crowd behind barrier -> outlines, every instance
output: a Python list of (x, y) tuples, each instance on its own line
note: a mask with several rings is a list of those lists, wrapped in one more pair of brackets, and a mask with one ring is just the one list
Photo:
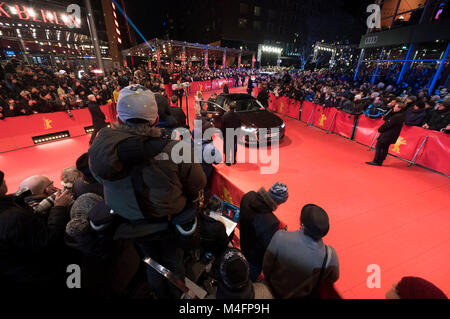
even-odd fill
[(247, 76), (256, 73), (256, 69), (235, 68), (211, 69), (195, 66), (184, 69), (180, 66), (160, 67), (160, 68), (145, 66), (118, 69), (104, 73), (93, 66), (86, 69), (75, 69), (62, 64), (58, 68), (41, 65), (28, 65), (14, 58), (9, 61), (4, 66), (0, 64), (0, 120), (5, 118), (40, 113), (47, 113), (65, 111), (70, 115), (71, 110), (87, 107), (89, 100), (89, 95), (94, 95), (100, 105), (107, 104), (110, 100), (117, 102), (120, 89), (132, 84), (138, 84), (170, 98), (174, 94), (178, 96), (181, 106), (184, 93), (182, 84), (187, 82), (192, 84), (188, 92), (196, 92), (200, 89), (206, 91), (222, 88), (225, 84), (229, 87), (243, 85)]
[[(47, 135), (59, 132), (68, 131), (71, 137), (75, 137), (87, 134), (85, 128), (92, 127), (92, 120), (87, 108), (71, 110), (72, 118), (65, 112), (38, 113), (25, 116), (6, 117), (0, 123), (0, 152), (5, 152), (35, 145), (32, 137)], [(203, 81), (193, 81), (188, 91), (194, 93), (198, 91), (206, 92), (221, 89), (226, 85), (230, 88), (243, 84), (244, 79), (237, 82), (233, 79), (215, 79)], [(100, 107), (106, 116), (106, 121), (111, 123), (115, 121), (116, 114), (114, 101)]]
[[(363, 114), (349, 114), (335, 107), (326, 107), (307, 101), (299, 101), (283, 96), (277, 97), (270, 93), (269, 105), (268, 109), (274, 112), (285, 115), (322, 129), (350, 139), (362, 144), (373, 147), (378, 136), (378, 128), (385, 122), (381, 119), (370, 118)], [(450, 174), (450, 135), (442, 132), (428, 130), (420, 127), (404, 125), (396, 144), (390, 147), (390, 154), (415, 163), (449, 176)], [(258, 94), (259, 90), (255, 90), (254, 93)]]
[[(35, 137), (44, 136), (67, 131), (69, 135), (66, 137), (76, 137), (84, 135), (88, 133), (86, 130), (92, 127), (92, 119), (88, 109), (85, 108), (71, 111), (73, 117), (69, 117), (66, 112), (39, 113), (26, 116), (11, 117), (6, 118), (0, 122), (0, 152), (5, 152), (35, 145), (33, 139)], [(106, 122), (111, 123), (115, 121), (115, 104), (111, 102), (100, 107), (106, 118)]]
[[(156, 126), (159, 106), (151, 92), (139, 85), (121, 90), (117, 111), (112, 103), (102, 107), (108, 121), (115, 119), (115, 110), (125, 122), (113, 129), (103, 128), (88, 151), (80, 156), (72, 166), (65, 168), (60, 175), (64, 190), (58, 189), (48, 177), (41, 175), (30, 176), (20, 183), (20, 192), (13, 193), (7, 188), (8, 172), (0, 172), (0, 283), (0, 292), (12, 297), (28, 298), (71, 297), (162, 299), (176, 298), (255, 299), (288, 299), (341, 298), (332, 286), (339, 278), (338, 252), (322, 241), (330, 229), (328, 214), (315, 204), (305, 205), (299, 213), (301, 228), (284, 232), (285, 225), (276, 218), (274, 211), (289, 199), (288, 185), (278, 181), (268, 189), (261, 187), (244, 194), (216, 174), (212, 186), (206, 163), (184, 162), (177, 164), (175, 160), (147, 160), (151, 157), (164, 159), (180, 141), (169, 141)], [(399, 299), (418, 298), (447, 298), (441, 290), (425, 279), (404, 276), (389, 292), (387, 298)], [(40, 116), (63, 115), (62, 122), (52, 125), (51, 118), (43, 121), (48, 130), (64, 128), (79, 135), (89, 118), (85, 109), (79, 109), (70, 117), (66, 112), (30, 115), (27, 119)], [(339, 119), (340, 115), (354, 122), (355, 118), (338, 110), (324, 109), (314, 104), (306, 104), (311, 110), (308, 123), (325, 126), (326, 117)], [(233, 230), (228, 234), (229, 220), (223, 220), (229, 213), (229, 206), (210, 195), (215, 193), (240, 211), (232, 220), (239, 223), (239, 245), (232, 245)], [(68, 266), (82, 265), (81, 289), (67, 289), (78, 280), (71, 275)], [(210, 140), (194, 139), (192, 144), (208, 145), (211, 152), (219, 153)], [(226, 80), (212, 79), (211, 88), (221, 86)], [(301, 106), (288, 112), (299, 120)], [(276, 111), (287, 112), (289, 106), (280, 103)], [(126, 118), (144, 120), (139, 123), (127, 122)], [(171, 285), (166, 279), (176, 281), (177, 285)], [(150, 111), (143, 115), (142, 108)]]

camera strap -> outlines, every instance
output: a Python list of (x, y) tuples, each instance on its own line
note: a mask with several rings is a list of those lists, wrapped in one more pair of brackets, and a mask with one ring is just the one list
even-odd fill
[(208, 293), (206, 291), (197, 285), (187, 278), (183, 281), (176, 275), (173, 272), (161, 265), (150, 257), (144, 258), (144, 262), (150, 266), (159, 273), (167, 279), (174, 285), (183, 292), (182, 299), (204, 299)]

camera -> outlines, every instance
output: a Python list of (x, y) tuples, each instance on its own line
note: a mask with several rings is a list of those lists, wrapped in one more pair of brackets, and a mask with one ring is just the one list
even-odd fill
[(21, 207), (24, 208), (28, 207), (26, 200), (27, 197), (32, 196), (32, 191), (27, 188), (26, 188), (18, 190), (16, 193), (13, 194), (14, 202)]
[(42, 213), (48, 210), (54, 206), (54, 202), (56, 197), (56, 193), (54, 194), (53, 194), (43, 200), (37, 205), (34, 207), (33, 208), (36, 213)]

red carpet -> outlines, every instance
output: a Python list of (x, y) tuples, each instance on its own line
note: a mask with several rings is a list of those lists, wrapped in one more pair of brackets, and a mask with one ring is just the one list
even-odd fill
[[(222, 164), (218, 165), (219, 172), (242, 191), (257, 190), (260, 186), (268, 187), (276, 181), (287, 183), (290, 193), (289, 201), (276, 211), (277, 216), (288, 225), (288, 230), (298, 229), (300, 209), (307, 203), (314, 203), (324, 208), (329, 213), (331, 226), (325, 242), (336, 249), (340, 262), (341, 277), (335, 286), (343, 298), (384, 298), (385, 293), (404, 276), (420, 276), (434, 283), (450, 296), (450, 218), (450, 203), (448, 199), (450, 192), (450, 179), (418, 167), (408, 167), (407, 163), (389, 156), (384, 167), (366, 166), (364, 162), (373, 159), (373, 152), (368, 152), (366, 147), (340, 137), (322, 131), (290, 118), (284, 118), (286, 125), (286, 137), (280, 145), (280, 167), (278, 173), (271, 175), (260, 175), (260, 164), (239, 164), (233, 167), (228, 167)], [(6, 174), (6, 180), (10, 190), (15, 192), (21, 180), (33, 174), (46, 174), (59, 183), (60, 172), (65, 167), (74, 164), (76, 158), (88, 148), (89, 135), (78, 138), (51, 143), (17, 151), (0, 154), (0, 167)], [(381, 288), (368, 289), (366, 282), (369, 275), (366, 270), (371, 263), (381, 266)], [(193, 98), (190, 98), (190, 117), (193, 117)], [(215, 143), (221, 150), (221, 140), (216, 139)], [(238, 153), (247, 150), (240, 146)], [(208, 98), (211, 93), (205, 93), (203, 97)], [(230, 90), (241, 92), (243, 88)]]

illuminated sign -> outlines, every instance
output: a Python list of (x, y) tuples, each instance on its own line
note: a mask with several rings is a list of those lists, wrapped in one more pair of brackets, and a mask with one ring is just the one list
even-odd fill
[(53, 10), (49, 10), (40, 8), (32, 8), (32, 7), (19, 4), (9, 5), (5, 4), (5, 2), (0, 2), (0, 18), (12, 19), (38, 23), (43, 23), (62, 26), (70, 28), (81, 28), (81, 22), (80, 18), (74, 16), (63, 12), (58, 12)]
[(4, 53), (6, 53), (6, 55), (13, 56), (15, 56), (15, 52), (13, 51), (8, 50)]
[(275, 47), (263, 45), (262, 48), (262, 50), (263, 52), (274, 53), (280, 54), (282, 51), (282, 49), (277, 47)]
[(367, 37), (365, 40), (365, 44), (368, 45), (372, 45), (376, 44), (378, 40), (378, 36), (369, 36), (371, 37)]

